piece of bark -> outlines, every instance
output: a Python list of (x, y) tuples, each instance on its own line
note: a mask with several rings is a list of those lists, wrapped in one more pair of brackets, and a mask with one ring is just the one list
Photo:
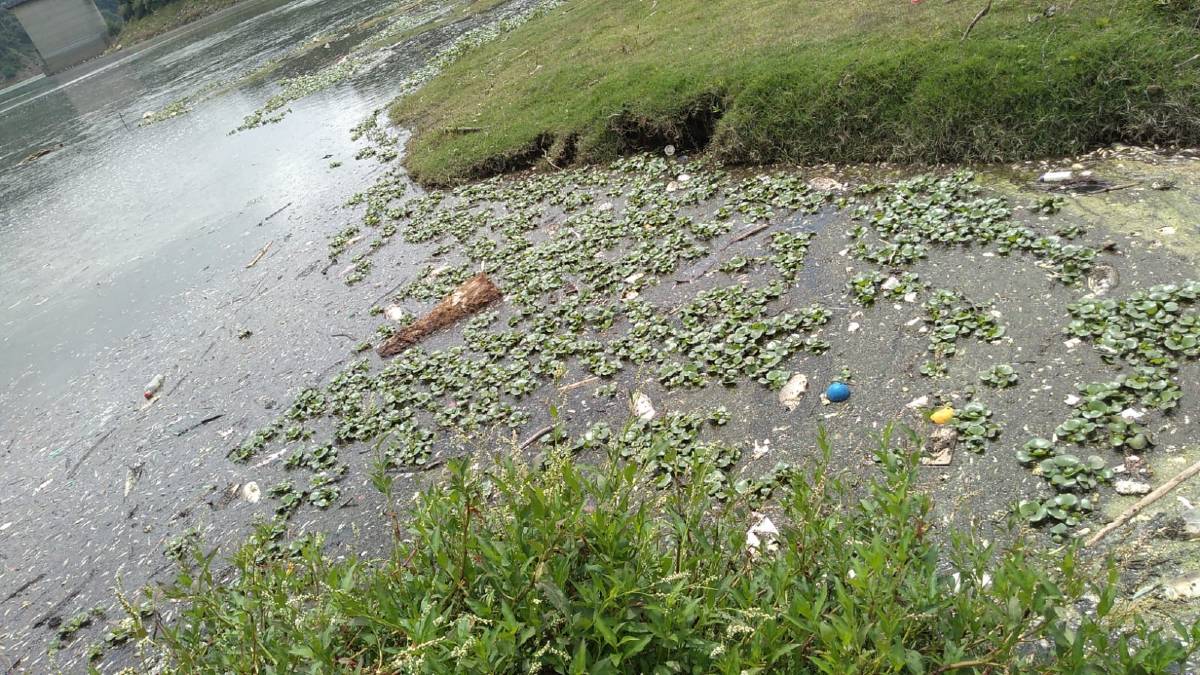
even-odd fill
[(394, 356), (429, 335), (487, 307), (501, 298), (501, 293), (485, 273), (480, 273), (464, 282), (427, 314), (389, 338), (377, 347), (377, 353), (384, 358)]
[(928, 456), (922, 457), (920, 461), (922, 465), (933, 466), (948, 466), (952, 461), (954, 452), (957, 442), (957, 432), (955, 428), (947, 425), (938, 427), (931, 435)]

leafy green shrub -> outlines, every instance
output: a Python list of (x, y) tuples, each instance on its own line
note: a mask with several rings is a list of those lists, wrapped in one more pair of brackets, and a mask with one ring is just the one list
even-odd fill
[[(214, 554), (193, 553), (192, 565), (165, 594), (174, 618), (149, 637), (161, 650), (167, 669), (180, 672), (729, 673), (761, 672), (978, 673), (1015, 669), (1049, 673), (1170, 671), (1200, 646), (1200, 625), (1176, 626), (1176, 635), (1149, 627), (1139, 616), (1127, 622), (1117, 619), (1115, 578), (1089, 583), (1071, 550), (1054, 565), (1019, 542), (1005, 548), (956, 536), (934, 536), (928, 497), (913, 489), (915, 462), (893, 451), (888, 431), (880, 444), (881, 476), (852, 493), (842, 475), (830, 471), (828, 445), (818, 438), (825, 459), (794, 480), (780, 502), (778, 546), (747, 549), (747, 526), (757, 521), (742, 499), (713, 500), (706, 479), (713, 467), (701, 452), (662, 491), (648, 487), (649, 469), (619, 460), (623, 434), (613, 434), (609, 461), (597, 468), (576, 464), (566, 450), (553, 452), (540, 472), (504, 460), (491, 471), (452, 462), (447, 483), (423, 492), (387, 561), (329, 560), (313, 541), (286, 548), (276, 541), (279, 529), (268, 525), (233, 557), (233, 576), (214, 570)], [(1030, 519), (1072, 518), (1081, 500), (1062, 495), (1074, 504), (1021, 505)], [(1080, 614), (1073, 607), (1088, 592), (1100, 598), (1095, 610)], [(390, 481), (380, 472), (374, 484), (390, 496)], [(150, 636), (139, 616), (139, 637)]]

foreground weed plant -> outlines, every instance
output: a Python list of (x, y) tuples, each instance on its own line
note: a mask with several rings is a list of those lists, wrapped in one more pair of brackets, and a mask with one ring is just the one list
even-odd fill
[[(933, 533), (929, 498), (914, 490), (915, 463), (892, 450), (886, 432), (878, 451), (883, 473), (863, 490), (854, 491), (828, 466), (829, 448), (819, 439), (825, 457), (780, 494), (778, 544), (754, 550), (747, 547), (747, 525), (757, 521), (741, 499), (715, 500), (706, 481), (712, 458), (696, 453), (665, 490), (646, 489), (657, 473), (620, 459), (623, 434), (609, 437), (610, 460), (598, 468), (577, 464), (564, 446), (551, 453), (542, 472), (504, 461), (490, 470), (452, 462), (447, 483), (422, 493), (388, 560), (330, 560), (312, 540), (292, 548), (281, 546), (274, 531), (255, 538), (232, 557), (236, 575), (219, 574), (212, 555), (197, 553), (162, 601), (178, 619), (151, 634), (138, 616), (138, 637), (157, 647), (165, 668), (180, 672), (627, 673), (880, 672), (1171, 672), (1200, 645), (1200, 624), (1161, 632), (1139, 618), (1120, 620), (1113, 581), (1089, 583), (1070, 552), (1055, 565), (1017, 543), (1006, 549)], [(1069, 517), (1066, 505), (1028, 506), (1032, 518)], [(1093, 611), (1076, 609), (1085, 593), (1100, 598)], [(390, 491), (385, 477), (376, 486)]]

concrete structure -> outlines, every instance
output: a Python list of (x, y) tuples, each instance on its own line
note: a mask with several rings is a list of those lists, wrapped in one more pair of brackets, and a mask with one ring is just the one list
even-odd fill
[(47, 73), (57, 72), (100, 54), (106, 49), (108, 42), (107, 26), (93, 0), (0, 0), (3, 7), (12, 11), (32, 41), (40, 55)]

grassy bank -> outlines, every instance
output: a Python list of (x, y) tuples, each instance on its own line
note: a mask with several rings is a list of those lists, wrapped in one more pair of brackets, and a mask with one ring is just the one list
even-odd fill
[[(946, 541), (930, 527), (928, 499), (913, 489), (914, 463), (890, 448), (886, 432), (880, 447), (881, 476), (865, 489), (851, 490), (826, 461), (777, 483), (779, 535), (759, 529), (750, 547), (746, 527), (762, 518), (748, 513), (758, 488), (725, 502), (714, 498), (706, 477), (714, 467), (702, 452), (683, 459), (665, 489), (650, 488), (652, 475), (617, 458), (646, 439), (658, 447), (666, 438), (642, 439), (628, 429), (608, 445), (612, 458), (600, 469), (573, 462), (566, 442), (538, 472), (505, 461), (491, 471), (452, 466), (447, 484), (422, 494), (409, 525), (396, 524), (397, 545), (391, 559), (375, 563), (325, 560), (313, 545), (288, 549), (272, 542), (276, 532), (268, 525), (235, 557), (236, 575), (219, 574), (201, 553), (168, 594), (183, 612), (154, 638), (167, 655), (169, 669), (190, 672), (744, 673), (748, 672), (983, 673), (1016, 668), (1026, 673), (1166, 672), (1190, 653), (1200, 626), (1159, 633), (1123, 616), (1111, 583), (1089, 581), (1071, 555), (1053, 565), (1019, 545), (1006, 549)], [(1093, 592), (1099, 603), (1079, 612), (1082, 595)], [(380, 470), (373, 482), (387, 494), (386, 471)]]
[(127, 47), (152, 38), (192, 22), (235, 4), (241, 0), (179, 0), (157, 8), (151, 13), (141, 17), (128, 20), (114, 40), (119, 47)]
[(407, 158), (414, 175), (425, 182), (448, 183), (528, 165), (547, 156), (556, 164), (605, 159), (624, 152), (672, 143), (683, 148), (704, 146), (726, 161), (987, 161), (1065, 154), (1108, 142), (1166, 143), (1200, 141), (1200, 61), (1185, 62), (1196, 53), (1195, 3), (1148, 0), (1096, 0), (1046, 14), (1046, 2), (999, 0), (963, 39), (982, 2), (879, 3), (858, 1), (698, 0), (572, 0), (552, 12), (464, 56), (418, 92), (393, 104), (392, 119), (417, 131)]

